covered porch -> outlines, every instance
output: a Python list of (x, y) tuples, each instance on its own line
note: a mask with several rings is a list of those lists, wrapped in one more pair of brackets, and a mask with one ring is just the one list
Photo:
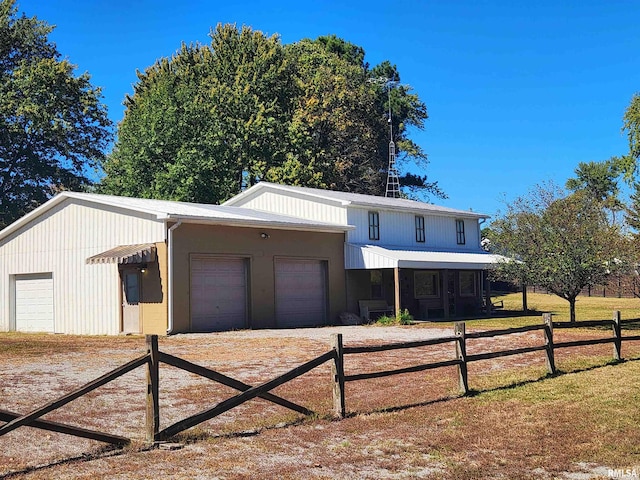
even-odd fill
[(458, 318), (491, 313), (491, 293), (487, 269), (500, 258), (484, 252), (469, 253), (414, 250), (366, 245), (346, 244), (345, 258), (347, 271), (347, 292), (350, 311), (359, 312), (358, 303), (364, 300), (383, 300), (397, 312), (407, 309), (415, 319), (424, 320)]

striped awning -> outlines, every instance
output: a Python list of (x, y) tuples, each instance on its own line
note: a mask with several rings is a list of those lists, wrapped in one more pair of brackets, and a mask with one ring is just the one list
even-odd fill
[(101, 264), (106, 263), (129, 264), (137, 264), (153, 262), (157, 260), (155, 244), (137, 244), (133, 245), (122, 245), (90, 257), (86, 259), (86, 264)]

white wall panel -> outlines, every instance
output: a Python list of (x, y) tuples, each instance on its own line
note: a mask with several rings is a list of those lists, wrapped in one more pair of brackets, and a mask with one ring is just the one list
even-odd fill
[[(348, 242), (358, 244), (367, 244), (397, 246), (425, 249), (442, 249), (460, 251), (477, 251), (479, 247), (478, 231), (477, 221), (472, 219), (465, 219), (465, 227), (466, 243), (462, 245), (457, 245), (455, 217), (439, 216), (430, 216), (424, 215), (425, 221), (425, 243), (416, 241), (415, 220), (415, 214), (411, 213), (383, 210), (356, 208), (351, 207), (348, 211), (348, 224), (356, 226), (356, 230), (348, 232)], [(369, 239), (368, 211), (375, 211), (379, 212), (380, 234), (380, 239), (377, 241)]]
[(313, 201), (303, 198), (298, 198), (291, 194), (287, 195), (275, 194), (271, 192), (261, 192), (260, 195), (250, 199), (238, 206), (287, 215), (324, 222), (342, 224), (346, 224), (346, 212), (343, 206), (328, 205), (319, 201)]
[(86, 265), (86, 258), (119, 245), (165, 241), (164, 223), (149, 215), (137, 214), (111, 207), (95, 205), (76, 199), (67, 199), (0, 242), (0, 330), (7, 331), (10, 327), (12, 296), (14, 292), (11, 283), (12, 275), (52, 272), (54, 279), (54, 303), (56, 331), (63, 333), (86, 334), (119, 334), (119, 279), (116, 264)]

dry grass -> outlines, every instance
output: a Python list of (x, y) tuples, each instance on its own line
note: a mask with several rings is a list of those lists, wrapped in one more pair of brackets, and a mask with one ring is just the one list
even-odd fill
[[(338, 422), (331, 417), (330, 369), (327, 364), (274, 391), (319, 413), (308, 419), (262, 400), (254, 400), (178, 436), (185, 446), (176, 452), (144, 448), (144, 369), (140, 369), (46, 417), (133, 437), (135, 444), (123, 450), (105, 451), (101, 444), (23, 427), (0, 438), (0, 479), (13, 471), (11, 478), (46, 479), (147, 478), (222, 479), (279, 478), (285, 479), (382, 478), (482, 479), (487, 478), (607, 478), (608, 468), (637, 468), (640, 463), (640, 418), (637, 379), (640, 374), (640, 342), (623, 344), (624, 363), (611, 364), (611, 344), (558, 351), (555, 358), (561, 375), (547, 377), (542, 352), (475, 363), (470, 366), (471, 397), (459, 397), (456, 368), (350, 383), (346, 386), (348, 417)], [(0, 334), (0, 408), (28, 411), (144, 352), (142, 337), (78, 337), (54, 335)], [(272, 337), (239, 335), (176, 336), (159, 340), (161, 349), (253, 384), (261, 383), (329, 349), (327, 340), (285, 337), (275, 332)], [(234, 394), (232, 390), (164, 365), (161, 369), (161, 419), (163, 427)], [(435, 347), (346, 357), (347, 374), (412, 365), (453, 356), (453, 344)], [(469, 342), (470, 352), (537, 344), (542, 340), (539, 332)], [(470, 329), (499, 328), (523, 321), (519, 318), (471, 321)], [(564, 340), (610, 335), (594, 328), (557, 332)], [(602, 318), (611, 318), (609, 299), (605, 308), (591, 298), (580, 306), (593, 302), (592, 312), (602, 311)], [(538, 302), (540, 312), (554, 306), (542, 295), (531, 295), (530, 302)], [(420, 332), (428, 326), (397, 327), (399, 332)], [(638, 314), (629, 314), (625, 299), (622, 318)], [(363, 327), (365, 334), (377, 327)], [(531, 316), (539, 324), (540, 316)]]

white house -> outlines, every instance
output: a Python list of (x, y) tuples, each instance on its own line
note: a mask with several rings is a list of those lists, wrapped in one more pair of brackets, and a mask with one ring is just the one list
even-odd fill
[(488, 297), (485, 269), (497, 259), (480, 249), (480, 223), (488, 217), (473, 212), (449, 209), (415, 201), (260, 183), (219, 206), (68, 192), (61, 193), (0, 232), (0, 331), (40, 331), (81, 334), (164, 333), (327, 325), (337, 323), (342, 312), (359, 313), (359, 301), (380, 301), (397, 309), (407, 309), (417, 318), (441, 318), (477, 314), (483, 306), (483, 292)]
[(384, 299), (397, 310), (406, 308), (417, 318), (443, 318), (478, 314), (490, 295), (486, 269), (498, 259), (481, 248), (480, 227), (489, 216), (469, 211), (457, 210), (405, 199), (389, 198), (261, 182), (227, 201), (224, 205), (241, 207), (313, 220), (356, 227), (346, 233), (345, 258), (348, 310), (358, 312), (358, 301), (368, 299)]

